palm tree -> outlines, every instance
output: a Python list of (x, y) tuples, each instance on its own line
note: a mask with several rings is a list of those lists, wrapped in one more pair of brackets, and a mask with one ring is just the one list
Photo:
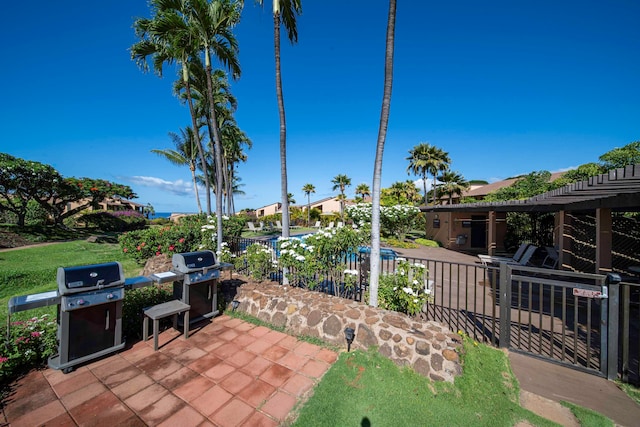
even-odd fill
[(207, 98), (209, 102), (210, 120), (208, 124), (213, 130), (214, 139), (213, 143), (216, 174), (217, 250), (221, 252), (223, 239), (222, 216), (223, 207), (222, 156), (221, 142), (216, 115), (212, 76), (212, 56), (216, 58), (231, 71), (234, 78), (239, 77), (240, 73), (239, 63), (237, 58), (238, 48), (237, 42), (231, 29), (238, 23), (243, 3), (230, 0), (218, 0), (210, 3), (209, 0), (191, 0), (182, 4), (188, 7), (186, 11), (193, 34), (197, 37), (197, 41), (204, 54), (205, 61), (207, 88)]
[(447, 153), (441, 149), (428, 143), (421, 143), (409, 151), (410, 156), (405, 159), (410, 161), (407, 172), (421, 177), (423, 182), (424, 192), (424, 199), (425, 207), (427, 204), (427, 188), (426, 190), (427, 174), (430, 173), (433, 175), (433, 186), (434, 190), (433, 203), (434, 205), (437, 199), (435, 190), (436, 186), (436, 176), (439, 172), (443, 172), (447, 170), (451, 161)]
[[(153, 9), (154, 15), (152, 19), (140, 18), (135, 21), (133, 26), (137, 37), (142, 39), (131, 47), (131, 57), (144, 72), (150, 70), (146, 59), (151, 56), (155, 73), (162, 78), (163, 64), (177, 62), (181, 65), (181, 74), (185, 87), (185, 91), (192, 121), (192, 129), (198, 129), (197, 116), (193, 106), (189, 76), (189, 59), (193, 57), (198, 48), (193, 43), (189, 28), (182, 16), (175, 8), (181, 5), (181, 0), (151, 0), (150, 4)], [(199, 132), (195, 132), (196, 141), (207, 190), (207, 213), (211, 215), (210, 190), (210, 183), (208, 178), (206, 154), (199, 138)]]
[(197, 161), (198, 153), (196, 139), (193, 129), (188, 126), (180, 130), (180, 135), (169, 131), (169, 136), (174, 144), (175, 149), (153, 149), (150, 151), (164, 157), (173, 164), (181, 166), (188, 165), (191, 172), (195, 195), (198, 207), (198, 212), (202, 214), (202, 209), (199, 197), (196, 176)]
[(470, 184), (466, 181), (462, 175), (457, 172), (451, 171), (447, 171), (437, 178), (441, 182), (440, 186), (441, 192), (449, 197), (449, 204), (452, 204), (452, 199), (453, 195), (461, 196), (463, 192), (470, 188)]
[[(282, 233), (282, 237), (289, 237), (289, 222), (287, 178), (286, 155), (286, 119), (281, 77), (280, 50), (280, 27), (282, 23), (287, 31), (288, 38), (292, 43), (296, 43), (298, 38), (296, 16), (302, 14), (301, 0), (272, 0), (273, 9), (274, 35), (275, 74), (276, 78), (276, 92), (279, 111), (280, 127), (280, 151), (281, 173), (281, 194), (283, 214), (282, 219), (283, 226)], [(255, 0), (258, 4), (263, 5), (263, 0)]]
[(386, 37), (385, 62), (384, 88), (378, 135), (377, 139), (373, 178), (372, 209), (371, 250), (370, 275), (370, 299), (369, 304), (372, 306), (378, 306), (378, 287), (380, 268), (380, 200), (382, 167), (382, 163), (390, 110), (393, 76), (394, 36), (395, 32), (396, 0), (389, 0), (389, 7)]
[(310, 194), (315, 193), (315, 188), (313, 184), (308, 183), (303, 186), (302, 190), (305, 194), (307, 197), (307, 226), (310, 226)]
[(347, 186), (351, 186), (351, 179), (347, 176), (343, 174), (339, 174), (333, 178), (332, 182), (333, 186), (333, 191), (339, 190), (341, 194), (340, 201), (340, 215), (342, 220), (344, 221), (343, 215), (344, 211), (344, 205), (346, 198), (344, 191)]
[(362, 201), (364, 201), (365, 197), (371, 195), (371, 191), (369, 186), (365, 183), (362, 183), (357, 186), (355, 190), (355, 194), (359, 196)]

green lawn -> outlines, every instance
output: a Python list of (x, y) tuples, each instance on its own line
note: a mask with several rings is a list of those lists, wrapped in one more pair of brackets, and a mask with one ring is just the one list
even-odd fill
[[(57, 289), (56, 276), (58, 267), (64, 267), (105, 262), (118, 261), (122, 263), (126, 277), (138, 275), (142, 268), (132, 259), (124, 257), (118, 244), (96, 243), (90, 243), (84, 240), (58, 243), (50, 245), (0, 252), (0, 303), (3, 307), (0, 311), (0, 324), (5, 325), (8, 313), (8, 300), (13, 296), (37, 293)], [(47, 313), (55, 313), (55, 307), (48, 307), (43, 309), (33, 310), (15, 314), (12, 319), (19, 319)]]

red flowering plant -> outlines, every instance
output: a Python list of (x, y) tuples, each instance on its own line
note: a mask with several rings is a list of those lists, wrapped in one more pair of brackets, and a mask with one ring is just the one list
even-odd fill
[(6, 384), (22, 373), (45, 363), (48, 357), (57, 353), (57, 324), (47, 313), (39, 317), (34, 317), (24, 321), (15, 321), (10, 324), (10, 333), (5, 338), (4, 346), (0, 350), (0, 384)]
[(202, 238), (200, 227), (201, 223), (197, 221), (182, 221), (178, 223), (160, 227), (154, 227), (143, 230), (136, 230), (122, 234), (119, 238), (119, 242), (123, 252), (132, 257), (141, 264), (151, 257), (164, 255), (171, 256), (175, 253), (194, 251), (199, 249)]

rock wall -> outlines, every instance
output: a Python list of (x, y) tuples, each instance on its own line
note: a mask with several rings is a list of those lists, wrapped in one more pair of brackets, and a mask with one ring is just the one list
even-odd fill
[(237, 288), (235, 299), (240, 303), (237, 309), (247, 313), (263, 321), (282, 327), (295, 334), (316, 337), (332, 344), (347, 347), (344, 331), (347, 327), (355, 329), (355, 339), (350, 347), (364, 349), (375, 345), (381, 354), (389, 358), (400, 366), (410, 366), (417, 372), (433, 380), (452, 382), (462, 371), (459, 361), (458, 350), (461, 346), (461, 338), (442, 324), (432, 321), (419, 321), (403, 314), (371, 307), (365, 304), (317, 292), (270, 283), (246, 283)]

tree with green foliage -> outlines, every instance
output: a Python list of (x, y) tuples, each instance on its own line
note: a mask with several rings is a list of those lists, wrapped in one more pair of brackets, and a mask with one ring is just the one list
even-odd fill
[(442, 174), (438, 178), (441, 184), (439, 186), (441, 193), (449, 197), (448, 203), (452, 205), (452, 199), (454, 195), (461, 196), (463, 192), (468, 190), (470, 187), (470, 185), (464, 178), (460, 173), (452, 171), (446, 171)]
[(316, 192), (315, 187), (313, 184), (308, 183), (303, 186), (302, 190), (305, 194), (307, 198), (307, 226), (310, 226), (310, 216), (311, 214), (310, 209), (311, 211), (310, 204), (310, 196), (311, 194)]
[(422, 198), (420, 195), (418, 188), (412, 180), (407, 180), (403, 182), (395, 182), (388, 188), (381, 189), (381, 205), (386, 206), (391, 206), (400, 204), (403, 205), (414, 205), (419, 204)]
[(436, 177), (438, 173), (447, 171), (451, 162), (448, 153), (441, 149), (428, 143), (421, 143), (409, 150), (409, 157), (405, 158), (410, 162), (407, 168), (407, 173), (416, 175), (422, 178), (424, 190), (424, 202), (426, 207), (428, 202), (427, 197), (428, 192), (426, 187), (427, 179), (427, 174), (430, 173), (433, 177), (433, 197), (432, 202), (435, 206), (437, 199)]
[(343, 220), (344, 218), (344, 205), (346, 198), (345, 191), (346, 187), (351, 186), (351, 179), (347, 175), (343, 174), (339, 174), (332, 179), (332, 184), (334, 184), (332, 188), (333, 191), (340, 190), (340, 197), (338, 198), (340, 202), (340, 215)]
[(600, 156), (599, 159), (605, 171), (612, 169), (619, 168), (634, 164), (640, 164), (640, 141), (634, 141), (620, 148), (616, 148)]
[(519, 200), (526, 199), (545, 192), (549, 190), (551, 187), (549, 180), (551, 176), (551, 173), (547, 171), (538, 171), (519, 177), (511, 186), (502, 188), (487, 195), (485, 201), (491, 202), (494, 201)]
[(355, 191), (356, 197), (356, 201), (360, 202), (364, 202), (364, 201), (366, 197), (371, 195), (371, 191), (369, 185), (365, 183), (361, 183), (356, 187)]

